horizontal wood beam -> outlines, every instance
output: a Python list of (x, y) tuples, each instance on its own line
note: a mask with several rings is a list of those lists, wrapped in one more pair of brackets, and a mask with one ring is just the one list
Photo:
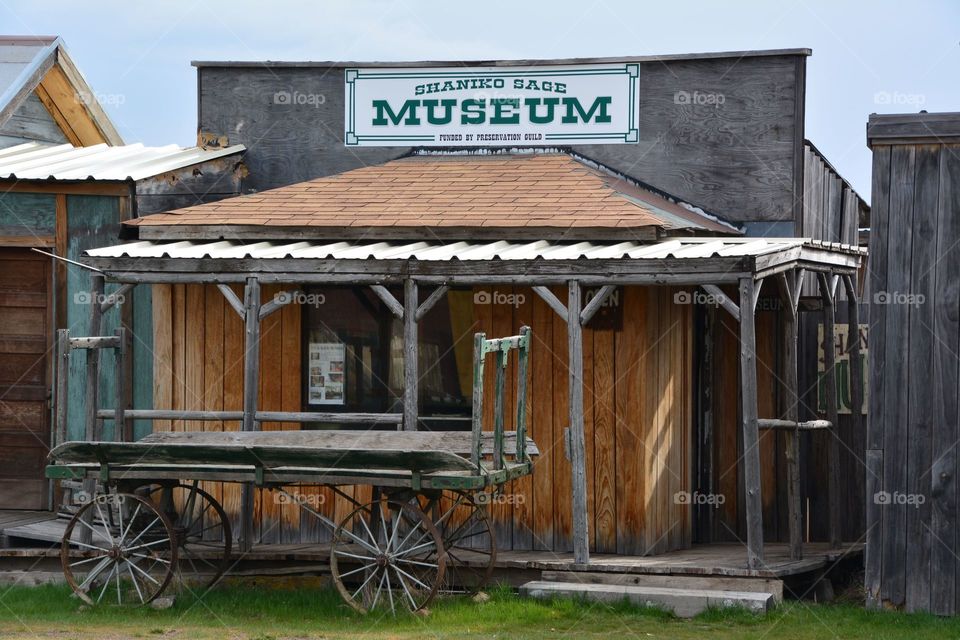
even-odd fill
[(404, 307), (390, 292), (386, 287), (378, 284), (375, 284), (370, 286), (370, 287), (380, 300), (386, 305), (393, 315), (399, 319), (404, 318)]
[[(321, 412), (283, 412), (257, 411), (255, 417), (258, 422), (289, 422), (293, 423), (320, 422), (339, 424), (398, 424), (402, 422), (402, 415), (389, 413), (343, 413)], [(240, 421), (243, 417), (243, 411), (212, 411), (149, 409), (128, 409), (124, 411), (125, 419), (159, 420), (222, 421)], [(115, 410), (98, 410), (97, 417), (101, 419), (114, 419)]]
[(798, 430), (802, 431), (832, 429), (833, 425), (829, 420), (822, 420), (798, 421), (776, 419), (758, 419), (758, 427), (762, 429), (777, 429)]
[(565, 320), (567, 320), (568, 316), (567, 308), (547, 287), (538, 285), (532, 287), (533, 291), (546, 302), (551, 309), (552, 309)]
[(52, 248), (56, 246), (55, 236), (51, 235), (0, 235), (0, 247), (37, 247)]
[(116, 336), (104, 336), (100, 337), (75, 337), (69, 339), (70, 349), (91, 349), (93, 350), (107, 348), (116, 348), (120, 346), (120, 339)]
[(95, 181), (75, 183), (66, 182), (18, 180), (14, 182), (6, 181), (0, 181), (0, 194), (9, 193), (24, 193), (86, 195), (130, 196), (133, 184), (125, 181)]

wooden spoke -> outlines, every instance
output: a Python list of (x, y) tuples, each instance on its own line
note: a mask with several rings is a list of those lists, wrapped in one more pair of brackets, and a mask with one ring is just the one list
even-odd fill
[(199, 588), (203, 591), (212, 587), (217, 583), (229, 567), (232, 547), (232, 533), (229, 519), (219, 502), (215, 498), (195, 484), (181, 484), (172, 485), (157, 485), (148, 489), (146, 495), (153, 505), (167, 515), (173, 526), (181, 560), (177, 567), (176, 575), (179, 588)]
[(470, 493), (455, 491), (444, 491), (441, 495), (421, 496), (419, 500), (424, 512), (432, 519), (441, 536), (446, 557), (445, 579), (441, 589), (445, 593), (475, 593), (483, 589), (491, 577), (496, 560), (495, 537), (492, 530), (492, 524), (486, 507), (477, 503)]
[[(133, 494), (100, 494), (81, 508), (67, 525), (61, 545), (61, 563), (66, 580), (78, 597), (88, 604), (107, 603), (143, 605), (151, 601), (161, 594), (173, 577), (173, 569), (177, 561), (177, 545), (173, 526), (167, 517), (144, 498)], [(97, 538), (107, 537), (110, 546), (78, 545), (90, 556), (77, 560), (71, 560), (72, 537), (79, 524), (88, 526), (84, 519), (99, 523), (103, 529)]]
[(365, 613), (379, 608), (395, 614), (398, 609), (418, 610), (430, 603), (442, 584), (446, 558), (439, 533), (429, 518), (415, 505), (391, 500), (379, 499), (359, 507), (344, 519), (334, 532), (330, 563), (334, 582), (343, 599), (356, 610)]

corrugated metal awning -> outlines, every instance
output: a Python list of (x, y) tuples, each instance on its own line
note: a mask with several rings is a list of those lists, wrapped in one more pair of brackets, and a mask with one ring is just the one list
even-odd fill
[(755, 257), (791, 249), (805, 248), (826, 250), (861, 256), (866, 254), (865, 250), (857, 247), (802, 238), (674, 238), (651, 244), (632, 242), (609, 243), (591, 242), (566, 243), (542, 240), (524, 243), (502, 241), (481, 243), (467, 242), (440, 243), (436, 242), (329, 242), (311, 241), (289, 242), (266, 241), (251, 243), (232, 241), (140, 241), (87, 251), (86, 256), (98, 258), (136, 258), (264, 260), (287, 259), (340, 260), (491, 261), (537, 260), (696, 259), (719, 257)]
[(69, 144), (57, 145), (27, 143), (0, 150), (0, 179), (35, 180), (94, 180), (115, 181), (138, 180), (218, 158), (239, 153), (246, 149), (242, 144), (215, 150), (208, 150), (197, 147), (183, 148), (176, 145), (150, 147), (139, 144), (112, 146), (102, 144), (85, 147), (75, 147)]

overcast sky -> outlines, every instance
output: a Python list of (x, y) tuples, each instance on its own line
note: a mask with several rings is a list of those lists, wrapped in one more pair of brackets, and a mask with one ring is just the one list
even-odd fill
[(808, 62), (806, 134), (868, 201), (870, 194), (870, 154), (865, 145), (865, 124), (869, 113), (960, 111), (960, 1), (904, 1), (774, 0), (761, 2), (569, 0), (548, 1), (420, 2), (413, 0), (364, 0), (296, 2), (211, 1), (134, 3), (129, 1), (55, 2), (44, 0), (0, 0), (0, 33), (63, 36), (74, 59), (128, 142), (193, 145), (196, 137), (196, 72), (190, 60), (386, 60), (595, 57), (805, 47), (814, 50)]

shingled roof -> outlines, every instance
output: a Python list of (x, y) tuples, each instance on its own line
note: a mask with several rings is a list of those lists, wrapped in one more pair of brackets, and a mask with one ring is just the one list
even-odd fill
[(545, 153), (413, 155), (385, 163), (265, 191), (135, 219), (128, 223), (139, 227), (140, 238), (179, 238), (308, 237), (378, 237), (382, 238), (439, 237), (593, 238), (652, 239), (684, 232), (708, 234), (736, 234), (738, 230), (685, 203), (571, 153)]

